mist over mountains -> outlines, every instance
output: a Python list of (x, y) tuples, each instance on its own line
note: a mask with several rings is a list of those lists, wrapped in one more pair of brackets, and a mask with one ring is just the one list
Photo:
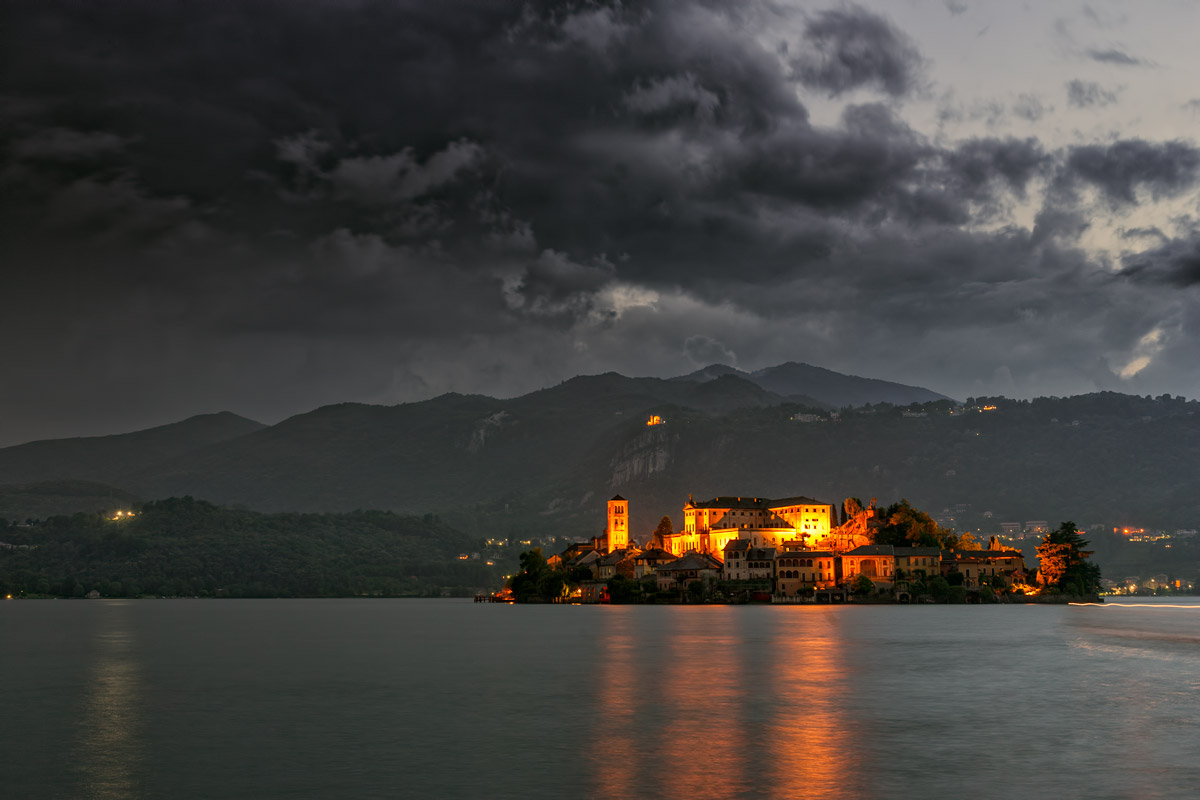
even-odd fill
[[(1106, 393), (1028, 401), (990, 400), (967, 407), (928, 390), (791, 363), (749, 374), (719, 364), (677, 379), (629, 378), (613, 373), (578, 378), (510, 400), (455, 394), (398, 406), (343, 404), (319, 408), (269, 427), (226, 412), (119, 436), (34, 442), (0, 450), (0, 514), (13, 519), (181, 495), (264, 511), (344, 511), (373, 508), (416, 514), (434, 513), (466, 533), (589, 536), (603, 528), (603, 501), (617, 491), (630, 499), (633, 537), (649, 532), (664, 513), (677, 518), (688, 495), (810, 496), (832, 503), (851, 495), (888, 502), (904, 497), (934, 512), (954, 508), (962, 528), (1011, 518), (1193, 527), (1200, 514), (1194, 454), (1200, 439), (1200, 404), (1167, 396), (1155, 398)], [(649, 415), (660, 415), (664, 424), (647, 426)]]

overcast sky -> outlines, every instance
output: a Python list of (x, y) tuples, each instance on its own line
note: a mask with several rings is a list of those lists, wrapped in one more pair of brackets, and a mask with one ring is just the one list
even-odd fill
[(15, 0), (0, 9), (0, 446), (42, 437), (118, 432), (224, 409), (269, 422), (331, 402), (399, 403), (453, 391), (512, 396), (584, 373), (673, 376), (716, 361), (750, 370), (792, 360), (926, 387), (955, 397), (1063, 395), (1102, 390), (1200, 397), (1200, 47), (1200, 3), (884, 1), (880, 2), (569, 2), (297, 0), (225, 2)]

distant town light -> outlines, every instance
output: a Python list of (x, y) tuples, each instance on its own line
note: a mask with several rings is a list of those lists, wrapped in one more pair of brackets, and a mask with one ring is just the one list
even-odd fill
[(664, 421), (661, 416), (657, 415), (651, 415), (645, 424), (648, 426), (654, 426), (664, 424)]

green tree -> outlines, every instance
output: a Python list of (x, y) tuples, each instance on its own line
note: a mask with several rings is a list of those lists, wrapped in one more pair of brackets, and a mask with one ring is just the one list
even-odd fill
[(663, 516), (653, 532), (654, 543), (661, 545), (664, 541), (664, 537), (673, 535), (673, 524), (670, 516)]
[(1048, 533), (1037, 547), (1039, 562), (1039, 581), (1044, 587), (1064, 593), (1079, 595), (1093, 594), (1099, 590), (1100, 572), (1098, 566), (1087, 560), (1093, 552), (1082, 549), (1089, 544), (1083, 539), (1074, 523), (1068, 521), (1062, 523), (1058, 529)]
[(568, 574), (566, 579), (568, 583), (576, 586), (586, 581), (590, 580), (594, 577), (592, 572), (587, 566), (577, 566), (572, 568)]
[(928, 592), (936, 602), (946, 602), (949, 596), (950, 586), (946, 579), (939, 576), (934, 576), (927, 579), (926, 584)]
[(562, 597), (567, 593), (567, 586), (561, 572), (548, 569), (541, 573), (537, 581), (536, 588), (537, 593), (540, 598), (547, 601), (553, 601)]
[(929, 514), (914, 507), (905, 499), (886, 508), (881, 516), (883, 524), (875, 534), (875, 542), (882, 545), (939, 547), (943, 545), (942, 536), (953, 531), (941, 530)]
[(543, 575), (549, 571), (540, 547), (536, 547), (520, 554), (519, 559), (521, 570), (512, 576), (509, 585), (517, 602), (530, 602), (542, 599), (539, 589), (539, 582)]
[(615, 575), (606, 582), (609, 592), (610, 602), (614, 604), (637, 602), (641, 589), (641, 583), (621, 575)]
[(851, 588), (854, 594), (861, 596), (865, 596), (874, 591), (874, 584), (868, 576), (859, 574), (852, 583)]

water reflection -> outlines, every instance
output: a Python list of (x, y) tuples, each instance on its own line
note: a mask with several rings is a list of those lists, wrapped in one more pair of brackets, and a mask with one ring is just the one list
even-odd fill
[(777, 713), (772, 720), (767, 741), (771, 756), (773, 795), (780, 797), (834, 797), (859, 793), (853, 762), (861, 757), (856, 755), (847, 717), (846, 660), (843, 641), (833, 624), (833, 609), (798, 609), (786, 609), (792, 615), (773, 642), (772, 659), (774, 670), (773, 692)]
[(109, 602), (95, 609), (97, 617), (90, 650), (89, 678), (78, 723), (75, 766), (83, 792), (90, 798), (126, 798), (138, 795), (142, 756), (139, 729), (138, 697), (141, 678), (136, 654), (137, 642), (130, 619), (131, 603)]
[(615, 607), (606, 610), (598, 631), (605, 644), (595, 672), (598, 715), (590, 728), (590, 751), (583, 755), (591, 777), (589, 796), (609, 798), (645, 796), (684, 800), (739, 797), (842, 797), (859, 795), (867, 787), (861, 775), (865, 762), (850, 719), (846, 644), (832, 609), (741, 609), (726, 607), (670, 609), (670, 613)]
[(712, 607), (690, 610), (674, 615), (675, 628), (670, 634), (658, 691), (668, 714), (653, 743), (658, 775), (657, 797), (696, 800), (733, 797), (744, 791), (752, 778), (747, 773), (746, 749), (753, 746), (745, 735), (746, 712), (744, 703), (749, 681), (741, 674), (742, 640), (736, 633), (735, 616), (741, 609)]
[(595, 770), (595, 782), (601, 796), (610, 797), (629, 796), (629, 791), (635, 787), (639, 766), (639, 750), (634, 737), (638, 682), (635, 659), (635, 642), (632, 628), (634, 608), (618, 607), (604, 610), (602, 661), (598, 670), (598, 690), (599, 708), (603, 710), (595, 728), (595, 745), (591, 760)]

